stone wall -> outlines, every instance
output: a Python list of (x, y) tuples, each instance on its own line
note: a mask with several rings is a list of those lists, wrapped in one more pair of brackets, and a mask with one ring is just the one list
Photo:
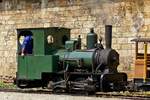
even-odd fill
[[(120, 54), (120, 66), (117, 68), (121, 71), (132, 71), (134, 68), (134, 60), (135, 52), (134, 54), (135, 45), (130, 40), (137, 36), (146, 37), (150, 36), (149, 32), (150, 30), (150, 0), (112, 0), (96, 0), (3, 0), (0, 4), (0, 62), (0, 75), (15, 76), (17, 61), (16, 62), (17, 36), (16, 29), (23, 28), (47, 27), (64, 27), (71, 28), (71, 37), (76, 38), (80, 33), (82, 40), (82, 45), (84, 49), (86, 36), (90, 28), (94, 27), (96, 33), (104, 39), (105, 27), (106, 24), (113, 24), (113, 48), (117, 50)], [(105, 44), (104, 40), (102, 44)]]

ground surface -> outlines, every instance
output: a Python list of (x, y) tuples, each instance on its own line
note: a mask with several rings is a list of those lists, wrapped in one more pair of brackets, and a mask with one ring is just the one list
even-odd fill
[(0, 100), (124, 100), (120, 98), (108, 98), (102, 97), (104, 98), (100, 97), (94, 97), (80, 96), (63, 95), (46, 94), (37, 94), (23, 93), (8, 92), (0, 92)]

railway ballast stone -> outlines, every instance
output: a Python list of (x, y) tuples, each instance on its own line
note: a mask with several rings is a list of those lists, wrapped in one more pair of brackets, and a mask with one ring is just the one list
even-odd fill
[(111, 98), (97, 97), (80, 96), (63, 95), (46, 94), (37, 94), (23, 93), (6, 92), (0, 92), (0, 100), (119, 100), (122, 98)]

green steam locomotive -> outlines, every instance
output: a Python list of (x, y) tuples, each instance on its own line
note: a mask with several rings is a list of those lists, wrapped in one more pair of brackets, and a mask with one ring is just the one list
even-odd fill
[[(125, 73), (121, 73), (117, 71), (117, 67), (119, 64), (119, 55), (116, 50), (111, 48), (112, 34), (112, 25), (105, 25), (105, 36), (106, 44), (105, 49), (101, 43), (101, 38), (99, 44), (97, 41), (97, 36), (93, 29), (90, 30), (90, 33), (87, 34), (87, 46), (86, 44), (87, 49), (81, 49), (81, 39), (80, 34), (77, 39), (70, 39), (70, 29), (66, 28), (51, 27), (49, 28), (41, 28), (19, 29), (17, 30), (18, 36), (18, 55), (17, 59), (18, 63), (17, 68), (16, 78), (15, 82), (18, 87), (22, 88), (26, 88), (41, 87), (51, 89), (54, 91), (84, 91), (88, 92), (105, 91), (117, 91), (124, 90), (127, 83), (127, 76)], [(19, 46), (20, 41), (20, 37), (27, 33), (31, 33), (33, 40), (33, 50), (32, 54), (20, 55), (20, 44)]]

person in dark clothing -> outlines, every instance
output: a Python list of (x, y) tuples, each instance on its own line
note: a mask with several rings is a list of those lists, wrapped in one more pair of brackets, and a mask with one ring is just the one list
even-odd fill
[(100, 35), (99, 41), (100, 42), (95, 45), (96, 47), (96, 48), (100, 49), (104, 49), (104, 48), (101, 42), (102, 42), (102, 37)]

